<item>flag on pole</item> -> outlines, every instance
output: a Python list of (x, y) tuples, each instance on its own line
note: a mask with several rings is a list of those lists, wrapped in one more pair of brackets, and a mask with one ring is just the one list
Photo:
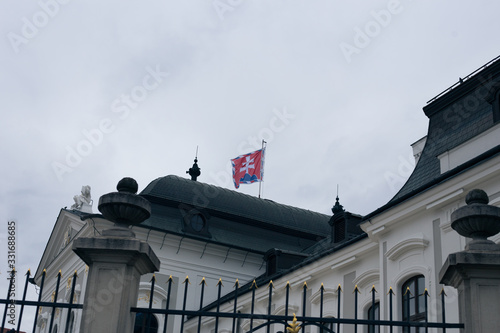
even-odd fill
[(233, 180), (235, 186), (238, 190), (240, 184), (250, 184), (255, 182), (259, 182), (263, 181), (263, 177), (264, 155), (265, 148), (258, 150), (247, 154), (241, 155), (234, 159), (231, 159), (232, 166)]

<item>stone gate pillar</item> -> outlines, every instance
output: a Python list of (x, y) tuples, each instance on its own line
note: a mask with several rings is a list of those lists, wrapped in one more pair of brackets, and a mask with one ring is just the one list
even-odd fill
[(497, 332), (500, 327), (500, 246), (486, 239), (500, 232), (500, 208), (488, 205), (489, 199), (485, 192), (481, 190), (473, 190), (467, 194), (466, 201), (467, 205), (456, 210), (451, 216), (452, 226), (460, 235), (473, 239), (466, 247), (464, 251), (450, 254), (440, 272), (440, 279), (442, 284), (455, 287), (458, 291), (460, 320), (465, 326), (464, 332), (470, 333), (489, 332)]
[(117, 185), (118, 192), (109, 193), (100, 198), (98, 208), (105, 218), (115, 223), (114, 228), (102, 231), (102, 236), (75, 239), (73, 243), (73, 250), (89, 267), (80, 332), (84, 333), (107, 332), (133, 333), (135, 314), (129, 310), (137, 304), (139, 283), (141, 275), (159, 270), (160, 262), (151, 248), (146, 242), (136, 239), (134, 233), (127, 227), (139, 224), (149, 217), (151, 209), (148, 201), (136, 195), (138, 186), (134, 179), (124, 178)]

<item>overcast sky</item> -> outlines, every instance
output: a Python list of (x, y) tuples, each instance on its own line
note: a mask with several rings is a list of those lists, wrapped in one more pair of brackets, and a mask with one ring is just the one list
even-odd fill
[[(125, 175), (137, 179), (140, 190), (156, 178), (172, 174), (188, 178), (185, 172), (192, 165), (197, 146), (202, 175), (198, 180), (234, 190), (230, 175), (230, 159), (259, 148), (261, 139), (268, 141), (262, 197), (278, 202), (329, 214), (339, 185), (341, 202), (348, 211), (364, 215), (387, 203), (407, 179), (413, 160), (410, 144), (426, 135), (428, 120), (422, 111), (427, 101), (485, 63), (499, 55), (500, 3), (496, 1), (297, 1), (240, 1), (236, 0), (180, 1), (94, 1), (58, 0), (24, 1), (4, 0), (0, 5), (0, 96), (2, 113), (0, 137), (1, 166), (0, 209), (2, 252), (6, 249), (7, 220), (17, 220), (17, 268), (35, 270), (61, 207), (73, 205), (73, 196), (80, 193), (81, 185), (91, 185), (95, 213), (99, 196), (115, 190), (116, 183)], [(238, 191), (257, 196), (259, 184), (242, 185)], [(7, 258), (0, 258), (0, 273), (5, 277)]]

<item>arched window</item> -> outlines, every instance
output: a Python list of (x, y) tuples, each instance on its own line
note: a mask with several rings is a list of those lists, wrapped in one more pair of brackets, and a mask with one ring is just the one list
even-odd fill
[(152, 313), (150, 316), (150, 324), (148, 328), (148, 318), (147, 314), (139, 313), (136, 314), (134, 329), (134, 333), (157, 333), (158, 329), (158, 322), (156, 318)]
[[(408, 321), (408, 317), (410, 321), (425, 321), (425, 297), (424, 293), (425, 289), (425, 279), (423, 275), (418, 275), (407, 280), (403, 285), (401, 290), (402, 304), (402, 317), (403, 321)], [(424, 328), (413, 327), (409, 329), (405, 327), (403, 330), (404, 333), (415, 333), (424, 332)]]
[[(380, 304), (381, 303), (377, 302), (367, 310), (367, 316), (368, 320), (380, 320)], [(380, 331), (380, 326), (376, 325), (369, 325), (368, 328), (368, 333), (379, 333)]]

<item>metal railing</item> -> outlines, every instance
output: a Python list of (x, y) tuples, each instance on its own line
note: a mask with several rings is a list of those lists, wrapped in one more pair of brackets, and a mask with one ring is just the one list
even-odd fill
[(455, 83), (428, 101), (427, 102), (428, 105), (438, 99), (464, 82), (479, 72), (488, 67), (495, 62), (500, 59), (500, 56), (496, 57), (474, 71), (462, 78), (459, 78), (459, 81)]
[[(424, 296), (425, 317), (423, 321), (411, 321), (409, 310), (410, 295), (408, 290), (402, 298), (408, 312), (405, 316), (408, 320), (402, 321), (394, 320), (394, 292), (391, 287), (387, 295), (389, 307), (389, 318), (385, 320), (358, 319), (358, 296), (360, 292), (357, 285), (354, 290), (354, 318), (341, 318), (341, 307), (342, 289), (340, 284), (337, 288), (337, 310), (338, 318), (323, 316), (324, 310), (324, 295), (325, 287), (321, 285), (320, 291), (319, 316), (306, 316), (306, 306), (302, 306), (302, 316), (292, 315), (288, 312), (291, 288), (288, 282), (285, 289), (284, 315), (271, 315), (273, 302), (273, 281), (268, 284), (269, 291), (267, 309), (267, 313), (255, 313), (255, 295), (257, 287), (255, 279), (248, 288), (240, 287), (237, 280), (234, 286), (234, 292), (221, 299), (222, 281), (217, 284), (217, 300), (209, 306), (203, 306), (203, 299), (206, 285), (204, 277), (201, 282), (200, 305), (199, 310), (186, 310), (190, 282), (187, 276), (184, 282), (184, 292), (182, 309), (170, 309), (170, 303), (173, 280), (171, 276), (168, 281), (167, 299), (164, 308), (153, 308), (153, 301), (156, 278), (152, 276), (149, 303), (149, 307), (131, 307), (132, 312), (145, 314), (147, 324), (142, 332), (148, 333), (153, 314), (164, 315), (163, 333), (167, 333), (167, 323), (174, 316), (180, 316), (180, 333), (184, 332), (184, 326), (187, 320), (198, 320), (197, 333), (201, 333), (202, 318), (207, 317), (215, 318), (214, 328), (213, 332), (218, 333), (220, 320), (225, 318), (232, 319), (232, 333), (241, 332), (237, 326), (237, 319), (249, 319), (249, 333), (260, 331), (270, 333), (272, 325), (284, 326), (282, 332), (298, 333), (301, 329), (311, 326), (319, 327), (321, 332), (339, 332), (342, 325), (354, 325), (354, 332), (358, 332), (359, 326), (376, 327), (387, 326), (391, 333), (398, 327), (408, 330), (413, 327), (419, 328), (427, 333), (430, 328), (437, 328), (444, 332), (448, 329), (457, 329), (464, 328), (464, 323), (446, 323), (445, 301), (446, 293), (441, 292), (441, 322), (429, 322), (428, 317), (429, 309), (427, 299), (429, 295), (426, 289), (422, 295)], [(238, 312), (238, 301), (242, 294), (251, 292), (250, 313), (242, 313)], [(232, 312), (221, 312), (220, 308), (223, 303), (229, 301), (233, 303)], [(308, 288), (305, 282), (302, 289), (302, 304), (306, 304)], [(372, 301), (372, 309), (376, 308), (376, 292), (374, 285), (371, 291)], [(257, 319), (259, 324), (253, 325)]]
[(69, 328), (71, 309), (82, 309), (83, 305), (74, 303), (76, 281), (78, 276), (76, 271), (71, 277), (72, 281), (69, 302), (65, 303), (57, 302), (59, 292), (61, 276), (61, 270), (57, 275), (56, 287), (53, 293), (52, 301), (48, 302), (42, 301), (43, 294), (46, 277), (46, 270), (42, 271), (40, 288), (38, 292), (38, 301), (32, 301), (26, 300), (26, 297), (31, 276), (30, 270), (27, 271), (24, 286), (22, 300), (11, 299), (11, 295), (14, 288), (14, 283), (17, 272), (13, 269), (10, 273), (9, 286), (6, 299), (0, 299), (0, 304), (5, 304), (0, 332), (4, 331), (5, 326), (8, 315), (8, 309), (14, 306), (20, 306), (19, 318), (17, 318), (17, 328), (15, 332), (19, 333), (23, 317), (25, 307), (36, 307), (35, 317), (32, 332), (36, 332), (37, 323), (38, 319), (38, 315), (43, 306), (51, 309), (50, 314), (50, 320), (49, 333), (52, 333), (54, 321), (57, 309), (69, 309), (66, 319), (65, 333), (69, 333)]
[[(273, 295), (274, 286), (272, 281), (268, 283), (267, 309), (266, 313), (256, 313), (256, 292), (258, 287), (255, 281), (246, 286), (240, 286), (237, 279), (232, 293), (222, 297), (222, 279), (217, 284), (217, 300), (208, 306), (203, 306), (206, 283), (204, 277), (201, 282), (201, 290), (199, 304), (199, 310), (186, 310), (190, 283), (188, 276), (184, 281), (184, 291), (182, 305), (182, 309), (170, 309), (173, 279), (170, 275), (168, 286), (165, 306), (161, 308), (153, 308), (156, 279), (154, 275), (151, 281), (149, 302), (148, 307), (134, 307), (130, 309), (134, 314), (142, 313), (145, 317), (142, 324), (143, 332), (150, 333), (151, 322), (154, 314), (164, 316), (162, 332), (167, 333), (167, 323), (175, 317), (180, 318), (180, 333), (184, 332), (187, 321), (192, 323), (197, 321), (197, 332), (201, 332), (202, 324), (202, 318), (215, 318), (213, 333), (219, 333), (220, 320), (229, 319), (233, 333), (240, 332), (238, 319), (246, 319), (249, 328), (246, 332), (262, 332), (271, 333), (271, 327), (282, 327), (282, 332), (298, 333), (303, 332), (306, 327), (317, 326), (321, 332), (337, 333), (345, 325), (350, 325), (354, 327), (354, 332), (358, 332), (358, 328), (367, 327), (375, 328), (385, 326), (391, 333), (398, 327), (408, 330), (413, 327), (422, 329), (421, 331), (428, 332), (429, 328), (437, 328), (444, 332), (448, 329), (457, 329), (464, 328), (463, 323), (446, 323), (445, 306), (445, 293), (441, 292), (441, 322), (429, 322), (428, 317), (429, 308), (427, 300), (429, 295), (426, 289), (420, 296), (424, 295), (425, 318), (421, 321), (411, 321), (409, 310), (410, 295), (408, 290), (403, 297), (403, 306), (406, 310), (405, 321), (394, 320), (394, 300), (395, 294), (391, 287), (387, 295), (388, 307), (388, 319), (359, 319), (358, 306), (358, 296), (360, 292), (357, 285), (354, 290), (354, 318), (341, 318), (341, 305), (343, 290), (339, 284), (336, 290), (337, 298), (337, 317), (324, 317), (324, 295), (325, 289), (322, 283), (319, 292), (319, 311), (317, 316), (308, 316), (304, 305), (301, 314), (289, 313), (291, 286), (287, 282), (284, 293), (284, 315), (272, 315)], [(22, 300), (17, 300), (10, 297), (13, 288), (16, 271), (11, 272), (8, 294), (6, 299), (0, 299), (0, 303), (5, 305), (2, 321), (1, 331), (4, 330), (9, 308), (13, 305), (20, 306), (20, 310), (16, 332), (20, 331), (21, 324), (25, 307), (36, 307), (35, 317), (32, 332), (36, 332), (39, 312), (42, 307), (49, 309), (50, 314), (48, 332), (52, 333), (57, 309), (69, 309), (65, 321), (65, 333), (70, 331), (71, 309), (83, 309), (83, 304), (74, 304), (76, 281), (78, 277), (76, 270), (71, 277), (71, 289), (68, 303), (57, 302), (61, 280), (61, 270), (57, 275), (57, 281), (50, 302), (42, 301), (47, 272), (43, 270), (37, 302), (26, 300), (27, 292), (32, 273), (28, 270), (25, 281)], [(250, 293), (250, 312), (242, 313), (238, 311), (238, 303), (242, 296)], [(308, 304), (308, 287), (305, 281), (301, 292), (302, 304)], [(377, 292), (373, 286), (371, 290), (371, 308), (375, 310)], [(232, 311), (221, 311), (221, 307), (227, 302), (232, 302)]]

